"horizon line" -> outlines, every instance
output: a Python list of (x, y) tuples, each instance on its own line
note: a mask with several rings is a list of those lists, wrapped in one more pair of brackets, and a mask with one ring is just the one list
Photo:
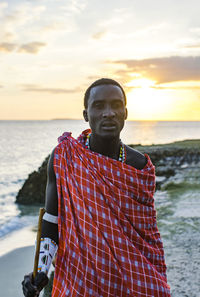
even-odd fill
[[(53, 118), (51, 119), (0, 119), (0, 121), (53, 121), (76, 120), (85, 120), (82, 118)], [(171, 120), (167, 119), (163, 120), (162, 119), (148, 120), (142, 120), (127, 119), (129, 120), (125, 120), (125, 122), (132, 122), (130, 121), (139, 122), (200, 122), (200, 120)]]

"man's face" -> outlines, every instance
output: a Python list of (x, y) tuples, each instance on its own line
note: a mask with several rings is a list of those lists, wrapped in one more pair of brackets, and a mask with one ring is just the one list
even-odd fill
[(127, 117), (127, 110), (125, 106), (124, 96), (121, 90), (118, 86), (114, 85), (102, 85), (94, 87), (90, 91), (90, 96), (88, 102), (88, 107), (83, 113), (85, 120), (90, 122), (89, 123), (93, 134), (96, 135), (107, 138), (118, 137), (124, 125), (124, 122)]

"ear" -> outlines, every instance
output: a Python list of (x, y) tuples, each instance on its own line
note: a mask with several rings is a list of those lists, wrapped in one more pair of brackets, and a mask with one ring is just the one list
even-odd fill
[(126, 120), (128, 116), (128, 111), (126, 107), (125, 109), (125, 120)]
[(88, 117), (87, 110), (83, 110), (83, 116), (86, 122), (90, 121), (88, 119)]

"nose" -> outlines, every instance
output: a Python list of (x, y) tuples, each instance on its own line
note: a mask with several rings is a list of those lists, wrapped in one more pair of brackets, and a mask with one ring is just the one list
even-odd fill
[(106, 118), (113, 118), (115, 115), (115, 113), (111, 107), (112, 106), (105, 106), (105, 108), (103, 112), (103, 117)]

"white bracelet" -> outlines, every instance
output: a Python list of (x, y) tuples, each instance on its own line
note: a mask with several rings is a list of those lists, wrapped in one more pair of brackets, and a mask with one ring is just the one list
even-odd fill
[(45, 220), (51, 223), (58, 224), (58, 216), (55, 216), (50, 214), (46, 212), (45, 213), (43, 217), (43, 220)]
[(57, 245), (52, 239), (48, 238), (41, 238), (40, 247), (39, 259), (38, 264), (38, 272), (45, 272), (47, 275), (54, 257), (58, 247)]

